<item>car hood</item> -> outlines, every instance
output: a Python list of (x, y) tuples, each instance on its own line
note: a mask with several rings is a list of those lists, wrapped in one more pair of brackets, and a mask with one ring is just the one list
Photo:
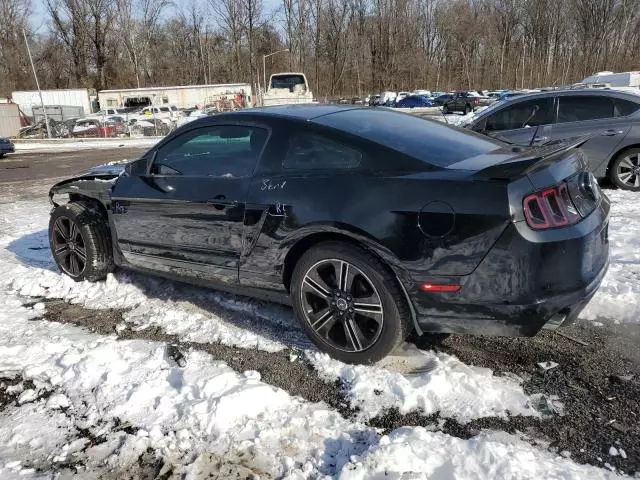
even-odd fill
[(81, 177), (90, 176), (94, 177), (99, 176), (117, 176), (121, 175), (124, 171), (127, 164), (131, 162), (130, 160), (121, 160), (123, 161), (112, 162), (92, 167), (82, 174), (80, 175)]

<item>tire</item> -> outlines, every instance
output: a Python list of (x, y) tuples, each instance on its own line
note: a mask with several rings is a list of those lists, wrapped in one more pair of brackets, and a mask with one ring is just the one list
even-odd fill
[(443, 104), (442, 110), (444, 114), (448, 114), (449, 113), (449, 109), (448, 106), (444, 105)]
[(613, 161), (609, 169), (608, 177), (612, 184), (622, 189), (633, 191), (640, 191), (640, 148), (633, 148), (620, 153)]
[[(410, 312), (396, 279), (379, 260), (360, 247), (340, 242), (325, 242), (317, 245), (308, 250), (297, 263), (292, 276), (291, 289), (292, 304), (303, 329), (318, 348), (338, 360), (348, 363), (373, 363), (383, 358), (399, 346), (410, 330)], [(345, 278), (341, 286), (350, 285), (339, 290), (336, 277)]]
[(55, 208), (51, 215), (49, 225), (49, 242), (53, 257), (60, 270), (65, 274), (77, 281), (87, 280), (92, 282), (104, 279), (114, 268), (110, 231), (104, 214), (95, 203), (84, 201), (78, 201), (61, 205)]

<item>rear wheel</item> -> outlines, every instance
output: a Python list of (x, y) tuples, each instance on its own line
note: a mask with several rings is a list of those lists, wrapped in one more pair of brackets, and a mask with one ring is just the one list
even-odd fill
[(111, 242), (109, 230), (103, 214), (93, 203), (80, 201), (64, 204), (55, 208), (50, 217), (49, 230), (50, 247), (55, 261), (62, 272), (77, 281), (85, 280), (94, 281), (105, 278), (108, 273), (113, 270), (113, 262)]
[(621, 153), (613, 161), (609, 170), (609, 178), (612, 183), (622, 189), (634, 191), (640, 191), (640, 148), (634, 148)]
[(361, 248), (346, 243), (328, 242), (316, 246), (306, 252), (298, 262), (293, 273), (291, 291), (294, 309), (302, 327), (318, 348), (339, 360), (349, 363), (372, 363), (384, 357), (396, 348), (406, 337), (410, 318), (405, 299), (395, 279), (377, 259)]

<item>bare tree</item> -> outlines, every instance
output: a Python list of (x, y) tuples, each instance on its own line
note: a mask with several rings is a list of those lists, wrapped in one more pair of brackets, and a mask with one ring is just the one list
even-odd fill
[(169, 4), (169, 0), (116, 0), (116, 29), (121, 40), (131, 61), (137, 87), (141, 86), (140, 78), (142, 70), (146, 70), (150, 43), (157, 33), (160, 17), (163, 11)]

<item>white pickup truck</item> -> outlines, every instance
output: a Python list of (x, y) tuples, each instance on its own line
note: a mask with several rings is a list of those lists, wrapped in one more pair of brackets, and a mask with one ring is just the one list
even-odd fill
[(263, 95), (263, 106), (285, 105), (290, 104), (313, 103), (313, 95), (309, 87), (306, 77), (303, 73), (291, 72), (271, 74), (267, 90)]

